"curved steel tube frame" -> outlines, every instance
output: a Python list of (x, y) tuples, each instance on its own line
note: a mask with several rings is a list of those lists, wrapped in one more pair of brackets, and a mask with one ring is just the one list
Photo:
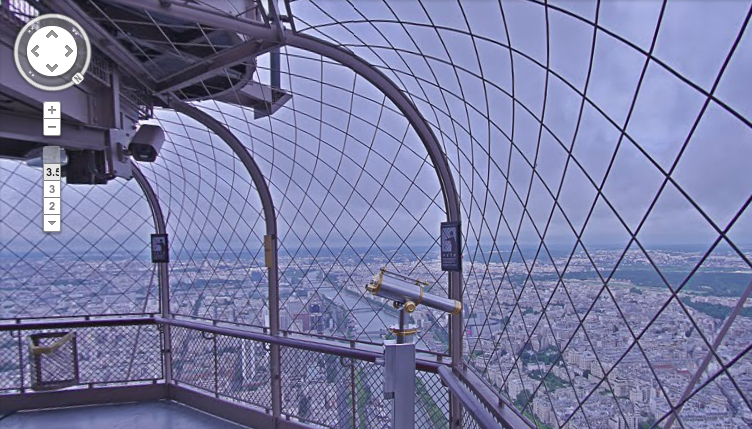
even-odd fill
[[(110, 2), (171, 15), (175, 17), (237, 32), (253, 38), (305, 50), (321, 55), (344, 65), (367, 80), (383, 92), (403, 113), (423, 143), (435, 169), (442, 190), (448, 221), (461, 221), (459, 196), (448, 160), (429, 124), (409, 98), (388, 77), (375, 67), (353, 53), (341, 47), (307, 35), (302, 35), (287, 29), (278, 22), (273, 25), (263, 25), (235, 17), (225, 15), (186, 3), (157, 0), (104, 0)], [(226, 141), (246, 165), (261, 196), (267, 224), (267, 234), (272, 236), (274, 259), (274, 269), (269, 269), (269, 302), (276, 302), (276, 220), (270, 195), (264, 179), (247, 150), (228, 129), (204, 112), (176, 100), (170, 100), (171, 107), (200, 121)], [(452, 365), (458, 368), (462, 366), (462, 315), (450, 316), (450, 354)], [(452, 299), (462, 301), (462, 272), (449, 272), (449, 294)], [(452, 427), (460, 427), (460, 403), (452, 396), (451, 407)], [(272, 308), (277, 306), (270, 305), (270, 331), (276, 335), (278, 331), (278, 314), (272, 314)], [(272, 379), (278, 379), (278, 372), (272, 374)], [(275, 291), (271, 289), (274, 276)]]
[[(279, 332), (278, 264), (277, 231), (276, 215), (272, 198), (263, 174), (246, 147), (227, 127), (211, 116), (198, 108), (183, 102), (174, 97), (169, 97), (169, 106), (176, 111), (194, 119), (205, 126), (223, 140), (238, 157), (248, 171), (260, 197), (265, 218), (266, 232), (265, 244), (267, 253), (268, 283), (269, 328), (271, 335), (276, 336)], [(279, 345), (272, 344), (270, 348), (272, 403), (273, 416), (278, 417), (281, 413), (281, 362)]]
[[(131, 162), (131, 166), (134, 178), (146, 197), (148, 203), (152, 213), (156, 233), (161, 234), (167, 234), (166, 222), (157, 196), (148, 180), (137, 166), (135, 162)], [(157, 263), (158, 274), (159, 298), (160, 312), (163, 318), (169, 315), (170, 302), (169, 291), (169, 263)], [(163, 330), (162, 340), (163, 360), (163, 374), (167, 383), (171, 383), (171, 361), (169, 353), (171, 341), (171, 335), (169, 327)]]

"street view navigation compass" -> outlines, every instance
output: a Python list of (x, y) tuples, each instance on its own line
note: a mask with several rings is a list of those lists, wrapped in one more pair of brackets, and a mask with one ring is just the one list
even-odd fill
[(21, 31), (16, 39), (14, 50), (15, 63), (21, 75), (32, 85), (40, 89), (50, 91), (57, 91), (65, 89), (75, 84), (80, 84), (89, 65), (91, 49), (87, 35), (81, 27), (75, 21), (63, 15), (55, 14), (46, 14), (38, 17), (27, 23)]

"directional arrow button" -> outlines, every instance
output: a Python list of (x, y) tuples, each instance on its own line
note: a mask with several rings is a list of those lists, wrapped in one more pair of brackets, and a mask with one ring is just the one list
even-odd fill
[(57, 222), (55, 221), (49, 221), (47, 222), (51, 225), (53, 225)]
[(56, 63), (54, 66), (50, 66), (48, 63), (46, 66), (50, 71), (50, 72), (54, 72), (58, 66)]
[(65, 57), (68, 57), (73, 51), (67, 44), (65, 47), (67, 51), (67, 54), (66, 52)]
[(46, 38), (51, 38), (49, 37), (54, 36), (56, 38), (58, 38), (58, 35), (53, 31), (55, 30), (51, 30), (47, 33)]
[(30, 51), (36, 56), (34, 57), (39, 57), (39, 55), (36, 51), (39, 49), (39, 45), (35, 45), (35, 47)]

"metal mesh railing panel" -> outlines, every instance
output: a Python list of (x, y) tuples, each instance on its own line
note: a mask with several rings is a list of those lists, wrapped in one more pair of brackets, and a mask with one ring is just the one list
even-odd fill
[[(282, 347), (282, 413), (304, 423), (329, 428), (363, 428), (372, 429), (388, 427), (391, 420), (392, 402), (383, 398), (383, 367), (370, 363), (307, 350)], [(422, 372), (416, 372), (416, 428), (427, 429), (442, 429), (449, 428), (448, 393), (437, 374)]]
[(156, 325), (134, 325), (132, 326), (118, 326), (102, 328), (86, 328), (76, 330), (78, 344), (80, 381), (82, 384), (119, 383), (154, 380), (163, 378), (160, 328)]
[(272, 409), (271, 401), (270, 358), (267, 344), (234, 337), (219, 336), (217, 342), (218, 359), (221, 364), (218, 370), (218, 393), (223, 397), (230, 398), (242, 403), (249, 403), (268, 410)]
[(22, 344), (16, 332), (0, 332), (0, 391), (4, 392), (9, 391), (14, 391), (20, 388), (22, 376), (22, 367), (19, 358), (19, 353), (22, 348)]
[[(73, 332), (76, 338), (75, 359), (77, 366), (77, 377), (74, 384), (84, 386), (119, 385), (135, 383), (154, 382), (163, 378), (161, 355), (161, 342), (160, 331), (156, 325), (122, 325), (112, 326), (62, 329), (7, 331), (0, 333), (0, 391), (7, 393), (25, 391), (31, 388), (35, 381), (34, 376), (36, 364), (28, 346), (28, 338), (33, 335), (56, 335), (44, 341), (45, 345), (67, 332)], [(75, 369), (71, 366), (74, 358), (69, 354), (73, 351), (68, 344), (60, 349), (65, 351), (64, 355), (42, 354), (42, 381), (52, 381), (48, 375), (69, 380), (70, 371)], [(48, 360), (52, 355), (54, 362)]]
[(265, 349), (265, 344), (245, 339), (214, 334), (202, 331), (178, 327), (172, 327), (172, 366), (173, 380), (179, 384), (184, 384), (210, 393), (220, 398), (245, 404), (249, 404), (269, 410), (271, 409), (271, 392), (269, 358), (269, 352)]

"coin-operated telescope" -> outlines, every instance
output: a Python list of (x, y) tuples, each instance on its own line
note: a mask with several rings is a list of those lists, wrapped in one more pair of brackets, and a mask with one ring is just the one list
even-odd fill
[(386, 271), (383, 267), (366, 286), (366, 290), (374, 295), (394, 301), (393, 306), (399, 310), (399, 325), (388, 327), (397, 339), (384, 341), (384, 357), (383, 362), (385, 367), (384, 388), (384, 398), (394, 400), (391, 429), (414, 429), (415, 423), (415, 344), (412, 337), (418, 332), (417, 327), (408, 323), (409, 314), (415, 311), (418, 306), (422, 305), (454, 315), (461, 314), (462, 302), (428, 293), (424, 290), (429, 284), (422, 281)]

